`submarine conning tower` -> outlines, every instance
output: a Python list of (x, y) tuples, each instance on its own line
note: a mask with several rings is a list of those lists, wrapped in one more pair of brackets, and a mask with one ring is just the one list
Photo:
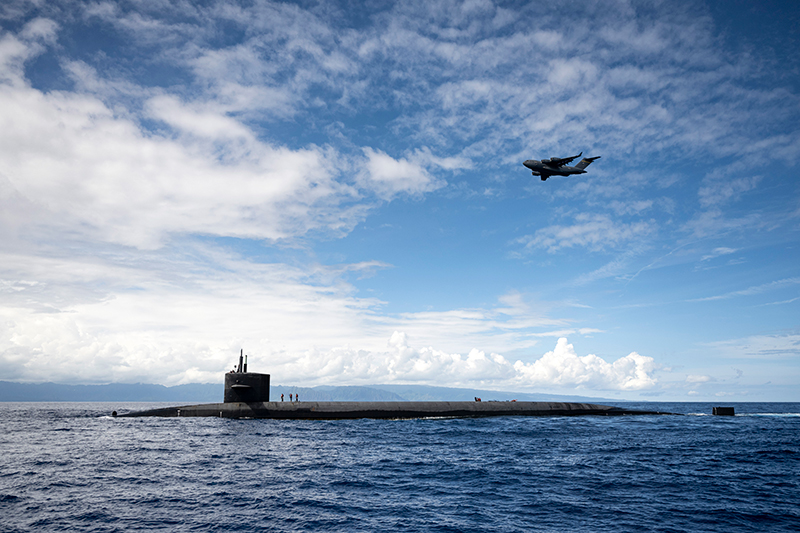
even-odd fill
[(224, 403), (245, 402), (245, 403), (258, 402), (269, 402), (270, 380), (270, 374), (250, 373), (247, 372), (247, 361), (242, 349), (240, 355), (238, 366), (231, 371), (225, 374), (224, 393)]

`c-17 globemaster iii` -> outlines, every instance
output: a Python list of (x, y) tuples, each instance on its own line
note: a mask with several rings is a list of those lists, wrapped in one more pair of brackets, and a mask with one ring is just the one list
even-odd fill
[(522, 164), (531, 170), (533, 176), (540, 176), (543, 182), (553, 175), (563, 176), (567, 176), (575, 174), (582, 174), (586, 173), (585, 168), (595, 160), (600, 158), (601, 156), (589, 158), (583, 158), (576, 166), (567, 166), (568, 163), (581, 156), (582, 152), (575, 156), (564, 158), (554, 158), (539, 160), (527, 160)]

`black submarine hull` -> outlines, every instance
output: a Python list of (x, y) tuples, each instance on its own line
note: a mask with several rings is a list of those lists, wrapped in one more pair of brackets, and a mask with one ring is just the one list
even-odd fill
[(415, 401), (371, 402), (268, 402), (234, 402), (192, 405), (163, 408), (119, 414), (118, 417), (205, 417), (271, 419), (317, 419), (322, 420), (363, 419), (466, 418), (508, 416), (608, 416), (673, 414), (654, 411), (632, 410), (598, 404), (553, 402), (524, 402)]

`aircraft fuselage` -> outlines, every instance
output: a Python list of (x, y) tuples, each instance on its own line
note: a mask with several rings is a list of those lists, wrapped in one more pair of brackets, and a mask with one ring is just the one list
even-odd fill
[(538, 160), (527, 160), (522, 164), (531, 170), (533, 174), (544, 177), (548, 177), (553, 175), (566, 176), (577, 174), (583, 174), (587, 172), (576, 167), (568, 166), (552, 167)]

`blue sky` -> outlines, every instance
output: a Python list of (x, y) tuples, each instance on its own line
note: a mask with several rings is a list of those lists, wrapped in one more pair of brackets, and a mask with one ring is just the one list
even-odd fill
[[(800, 147), (799, 10), (793, 2), (561, 2), (555, 3), (429, 2), (10, 2), (0, 10), (0, 380), (75, 383), (132, 382), (162, 383), (219, 382), (242, 347), (251, 357), (251, 370), (272, 373), (274, 382), (295, 385), (409, 383), (655, 400), (800, 401), (800, 187), (796, 163)], [(584, 176), (538, 181), (520, 164), (526, 159), (576, 155), (602, 156)]]

